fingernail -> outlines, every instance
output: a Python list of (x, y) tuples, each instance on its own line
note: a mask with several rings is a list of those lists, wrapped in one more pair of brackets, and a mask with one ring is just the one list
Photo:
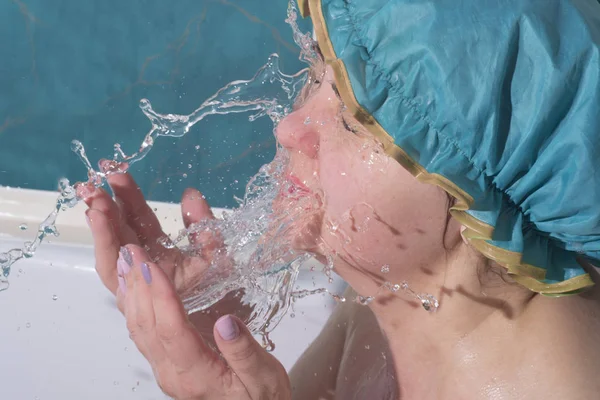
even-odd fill
[(141, 271), (144, 278), (147, 284), (149, 284), (152, 282), (152, 278), (150, 269), (147, 263), (143, 262), (141, 265)]
[(120, 255), (125, 262), (131, 267), (133, 266), (133, 261), (132, 256), (130, 250), (126, 247), (121, 247), (120, 250)]
[(117, 261), (117, 267), (118, 271), (123, 277), (129, 273), (131, 267), (123, 260), (121, 256), (120, 255)]
[(119, 288), (123, 294), (125, 294), (127, 290), (127, 288), (125, 280), (122, 276), (118, 275), (118, 282)]
[(231, 341), (235, 339), (239, 336), (240, 331), (239, 327), (234, 319), (231, 316), (227, 315), (220, 318), (216, 323), (216, 328), (219, 334), (223, 340), (227, 341)]

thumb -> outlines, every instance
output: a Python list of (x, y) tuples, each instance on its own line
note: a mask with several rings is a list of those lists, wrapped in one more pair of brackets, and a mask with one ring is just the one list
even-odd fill
[(291, 392), (289, 378), (284, 368), (278, 360), (264, 349), (253, 337), (242, 321), (232, 315), (227, 315), (220, 318), (215, 324), (214, 332), (215, 342), (229, 366), (238, 377), (252, 399), (291, 399)]

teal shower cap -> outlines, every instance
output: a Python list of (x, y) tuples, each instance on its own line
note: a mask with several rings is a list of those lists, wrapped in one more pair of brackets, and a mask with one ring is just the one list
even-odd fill
[(552, 296), (578, 293), (594, 283), (581, 264), (600, 264), (600, 2), (594, 0), (299, 0), (301, 14), (312, 18), (320, 48), (327, 63), (332, 66), (339, 91), (347, 107), (368, 130), (378, 137), (389, 155), (396, 159), (419, 180), (438, 185), (458, 200), (450, 213), (466, 227), (465, 235), (472, 245), (486, 256), (504, 266), (517, 282), (536, 292)]

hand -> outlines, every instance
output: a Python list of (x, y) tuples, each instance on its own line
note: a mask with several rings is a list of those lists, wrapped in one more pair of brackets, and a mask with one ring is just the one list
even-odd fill
[(228, 399), (281, 400), (292, 399), (289, 378), (283, 366), (271, 355), (263, 349), (239, 319), (228, 315), (219, 319), (214, 326), (215, 343), (222, 355), (222, 359), (207, 345), (189, 321), (174, 287), (161, 267), (154, 263), (143, 249), (134, 245), (129, 245), (121, 249), (118, 261), (118, 271), (122, 284), (117, 290), (117, 300), (124, 312), (131, 337), (140, 351), (150, 363), (157, 381), (164, 392), (175, 399), (195, 400)]
[[(142, 353), (151, 364), (157, 380), (167, 394), (177, 399), (270, 399), (289, 398), (289, 380), (282, 366), (255, 341), (239, 319), (227, 315), (215, 323), (216, 317), (226, 309), (239, 311), (239, 301), (233, 296), (228, 296), (216, 305), (210, 314), (198, 313), (192, 315), (194, 326), (188, 319), (177, 293), (186, 288), (186, 278), (196, 278), (210, 263), (212, 254), (224, 246), (218, 234), (206, 233), (189, 238), (192, 243), (201, 244), (202, 253), (196, 256), (187, 255), (176, 249), (166, 249), (158, 243), (158, 239), (164, 236), (157, 218), (147, 203), (130, 174), (112, 174), (108, 180), (115, 195), (114, 202), (105, 190), (97, 189), (85, 201), (90, 208), (86, 214), (94, 239), (97, 271), (103, 283), (116, 296), (119, 309), (125, 314), (130, 335)], [(215, 218), (198, 190), (189, 189), (184, 192), (182, 203), (183, 220), (186, 227), (205, 218)], [(119, 269), (117, 263), (122, 245), (132, 254), (132, 264), (140, 268), (129, 267), (126, 274), (122, 266), (129, 265), (121, 260)], [(147, 284), (141, 271), (142, 260), (146, 263), (151, 281)], [(223, 353), (224, 361), (208, 346), (206, 340)], [(147, 246), (147, 253), (139, 246)], [(220, 326), (223, 336), (217, 333)]]
[[(158, 263), (172, 281), (180, 294), (193, 285), (202, 272), (209, 266), (214, 254), (225, 246), (218, 232), (204, 232), (200, 234), (190, 235), (189, 239), (192, 245), (201, 244), (201, 253), (192, 256), (182, 252), (177, 248), (168, 249), (158, 241), (166, 237), (154, 212), (146, 202), (144, 196), (129, 173), (109, 174), (108, 182), (115, 195), (114, 201), (104, 189), (96, 189), (92, 195), (84, 199), (90, 209), (86, 213), (94, 239), (97, 271), (102, 281), (114, 295), (118, 284), (115, 267), (119, 248), (126, 244), (133, 244), (145, 247), (153, 261)], [(187, 227), (204, 219), (213, 219), (214, 217), (207, 203), (200, 192), (194, 189), (187, 189), (183, 194), (181, 203), (184, 226)]]
[[(181, 252), (178, 248), (168, 249), (159, 244), (158, 240), (165, 236), (158, 219), (130, 174), (126, 173), (110, 174), (107, 180), (115, 196), (114, 201), (104, 189), (97, 189), (83, 200), (89, 207), (86, 214), (94, 239), (96, 269), (104, 285), (116, 296), (119, 280), (117, 276), (117, 259), (120, 247), (129, 244), (146, 247), (153, 262), (156, 262), (174, 284), (180, 297), (202, 278), (202, 273), (210, 264), (215, 253), (225, 247), (219, 233), (204, 232), (189, 236), (190, 242), (202, 249), (200, 253), (192, 255), (188, 253)], [(213, 325), (220, 316), (231, 313), (244, 317), (252, 312), (248, 306), (243, 306), (239, 300), (239, 293), (232, 292), (205, 312), (194, 313), (190, 317), (197, 329), (205, 339), (213, 344)], [(210, 208), (200, 192), (194, 189), (187, 189), (183, 194), (181, 204), (184, 226), (187, 227), (204, 219), (214, 218)]]

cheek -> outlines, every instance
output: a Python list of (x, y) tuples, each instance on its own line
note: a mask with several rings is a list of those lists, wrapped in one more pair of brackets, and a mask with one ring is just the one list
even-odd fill
[(327, 149), (327, 143), (323, 143), (319, 159), (319, 176), (323, 192), (325, 196), (325, 201), (326, 213), (332, 218), (337, 220), (341, 219), (342, 215), (354, 205), (365, 200), (365, 194), (361, 183), (364, 179), (361, 175), (361, 171), (357, 169), (346, 154), (338, 149)]
[[(440, 205), (440, 194), (438, 189), (430, 185), (420, 183), (392, 159), (385, 166), (386, 170), (382, 173), (380, 164), (376, 162), (371, 166), (359, 157), (355, 157), (356, 162), (349, 162), (350, 158), (338, 151), (321, 160), (321, 180), (326, 198), (325, 218), (323, 222), (323, 239), (330, 248), (341, 254), (346, 254), (353, 262), (378, 274), (382, 266), (387, 264), (394, 268), (422, 268), (438, 255), (432, 244), (438, 244), (443, 234), (446, 212)], [(331, 226), (337, 226), (338, 230), (332, 233)]]

